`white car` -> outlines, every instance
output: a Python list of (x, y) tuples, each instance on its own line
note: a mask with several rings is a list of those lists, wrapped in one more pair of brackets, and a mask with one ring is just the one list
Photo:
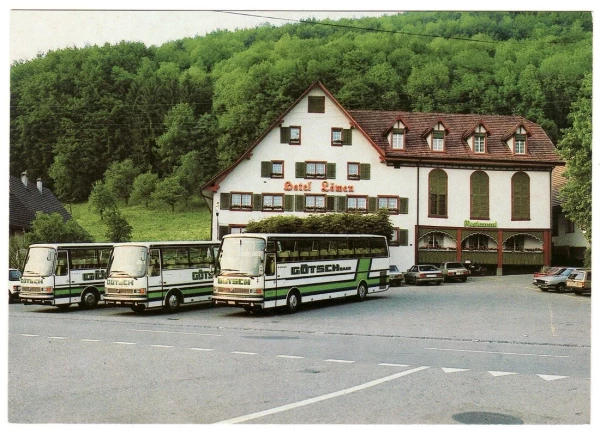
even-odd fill
[(8, 293), (9, 299), (9, 303), (13, 301), (19, 299), (20, 287), (20, 282), (21, 274), (19, 270), (10, 268), (9, 269)]

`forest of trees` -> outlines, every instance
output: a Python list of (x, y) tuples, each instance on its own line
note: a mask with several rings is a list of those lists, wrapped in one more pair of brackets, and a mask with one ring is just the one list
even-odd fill
[(156, 47), (130, 42), (54, 50), (32, 60), (12, 63), (10, 70), (10, 173), (17, 176), (26, 169), (31, 179), (41, 178), (64, 203), (86, 202), (94, 186), (126, 170), (158, 186), (176, 179), (190, 195), (199, 185), (234, 161), (314, 80), (320, 80), (347, 109), (360, 109), (520, 115), (541, 125), (556, 144), (573, 124), (572, 105), (579, 97), (583, 78), (592, 71), (592, 15), (588, 12), (412, 12), (384, 17), (298, 23), (275, 27), (268, 25), (249, 30), (214, 32), (202, 37), (186, 38)]

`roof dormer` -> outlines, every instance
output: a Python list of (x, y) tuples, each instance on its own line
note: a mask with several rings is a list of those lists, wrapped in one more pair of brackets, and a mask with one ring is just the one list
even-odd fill
[(477, 154), (484, 154), (488, 152), (487, 145), (488, 140), (488, 136), (491, 135), (491, 131), (487, 127), (481, 119), (474, 127), (467, 131), (463, 134), (463, 138), (468, 145), (471, 151)]
[(526, 127), (523, 123), (521, 123), (507, 133), (502, 139), (509, 147), (513, 155), (528, 155), (528, 139), (531, 135), (530, 131)]
[(422, 136), (427, 142), (431, 150), (437, 152), (446, 152), (446, 137), (450, 132), (450, 131), (441, 119), (436, 122), (436, 124), (424, 132)]
[(405, 150), (406, 136), (408, 132), (409, 128), (405, 121), (403, 120), (401, 116), (398, 116), (390, 126), (386, 130), (384, 134), (387, 136), (388, 141), (391, 150)]

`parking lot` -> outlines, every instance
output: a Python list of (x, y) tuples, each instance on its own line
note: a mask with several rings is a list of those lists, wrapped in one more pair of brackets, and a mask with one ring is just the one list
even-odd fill
[(149, 312), (139, 315), (126, 308), (101, 307), (89, 312), (73, 307), (64, 313), (55, 308), (14, 304), (9, 306), (9, 421), (15, 423), (187, 423), (329, 424), (465, 424), (470, 423), (589, 424), (590, 416), (591, 297), (541, 291), (533, 285), (531, 275), (474, 277), (462, 282), (423, 286), (405, 285), (368, 297), (365, 302), (337, 301), (306, 305), (297, 314), (271, 313), (252, 315), (235, 308), (188, 307), (176, 314)]

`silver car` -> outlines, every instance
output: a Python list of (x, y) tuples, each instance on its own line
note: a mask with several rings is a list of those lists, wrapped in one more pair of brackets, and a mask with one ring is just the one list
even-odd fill
[(565, 292), (566, 288), (566, 283), (568, 276), (574, 271), (578, 269), (573, 267), (571, 268), (566, 268), (562, 271), (556, 274), (546, 276), (542, 276), (535, 278), (534, 284), (538, 286), (541, 290), (545, 292), (551, 289), (555, 290), (561, 293)]
[(439, 286), (443, 280), (443, 276), (441, 271), (434, 265), (427, 264), (425, 265), (414, 265), (408, 269), (404, 276), (405, 282), (408, 283), (410, 282), (416, 285), (423, 283), (434, 283)]

